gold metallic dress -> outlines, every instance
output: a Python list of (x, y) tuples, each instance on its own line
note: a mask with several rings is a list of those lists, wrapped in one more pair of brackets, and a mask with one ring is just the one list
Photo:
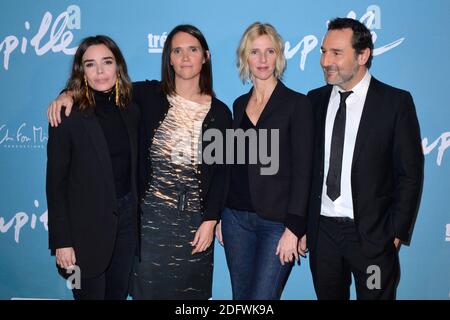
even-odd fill
[(202, 220), (199, 190), (200, 188), (196, 173), (198, 160), (199, 140), (203, 121), (211, 105), (203, 105), (185, 99), (180, 96), (168, 96), (170, 107), (167, 115), (155, 134), (150, 150), (152, 170), (152, 177), (147, 189), (144, 201), (141, 205), (143, 210), (141, 236), (142, 240), (141, 253), (141, 262), (135, 264), (131, 282), (131, 294), (134, 299), (207, 299), (211, 298), (213, 261), (213, 245), (203, 253), (191, 254), (193, 248), (189, 243), (194, 240), (195, 233)]

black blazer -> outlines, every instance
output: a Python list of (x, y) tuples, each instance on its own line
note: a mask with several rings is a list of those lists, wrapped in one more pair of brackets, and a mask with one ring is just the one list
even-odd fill
[[(251, 199), (253, 207), (257, 214), (266, 219), (283, 222), (293, 232), (300, 237), (305, 233), (306, 226), (307, 210), (310, 188), (312, 163), (314, 126), (312, 108), (310, 103), (306, 96), (288, 88), (279, 80), (274, 90), (258, 120), (256, 129), (268, 129), (268, 137), (270, 137), (270, 129), (279, 129), (279, 168), (277, 173), (273, 175), (261, 175), (262, 164), (248, 165), (248, 175)], [(233, 126), (234, 130), (239, 127), (253, 90), (253, 87), (248, 93), (237, 98), (233, 105), (233, 111), (234, 117)], [(268, 150), (272, 150), (269, 139)]]
[[(151, 161), (149, 151), (155, 133), (167, 114), (170, 106), (165, 94), (162, 90), (160, 82), (155, 80), (150, 81), (133, 82), (133, 89), (134, 101), (141, 107), (141, 125), (139, 165), (140, 169), (139, 182), (139, 198), (142, 200), (145, 194), (145, 190), (152, 176), (151, 167)], [(202, 162), (198, 167), (197, 174), (200, 184), (200, 199), (202, 207), (203, 217), (203, 221), (208, 220), (219, 220), (221, 211), (225, 203), (226, 191), (225, 193), (228, 178), (225, 164), (215, 164), (209, 165)], [(232, 120), (231, 113), (228, 107), (221, 101), (213, 96), (211, 107), (204, 120), (202, 126), (202, 134), (208, 129), (212, 128), (220, 130), (224, 138), (226, 128), (231, 128)], [(212, 142), (202, 142), (202, 152)]]
[[(47, 148), (47, 181), (46, 186), (48, 209), (49, 246), (53, 253), (57, 248), (68, 247), (74, 247), (76, 258), (76, 264), (80, 267), (83, 279), (94, 277), (104, 272), (110, 261), (114, 246), (117, 228), (117, 206), (113, 172), (110, 155), (105, 137), (93, 109), (89, 109), (82, 113), (75, 105), (70, 117), (64, 117), (64, 111), (61, 112), (62, 122), (57, 128), (49, 127), (49, 136)], [(136, 105), (131, 104), (127, 109), (121, 112), (130, 139), (131, 161), (130, 180), (134, 207), (133, 212), (136, 216), (135, 233), (138, 240), (137, 197), (136, 181), (139, 111)]]
[[(424, 158), (422, 150), (419, 126), (414, 104), (410, 93), (387, 85), (372, 77), (363, 110), (357, 135), (353, 157), (351, 173), (351, 184), (353, 199), (354, 217), (363, 250), (369, 256), (375, 256), (383, 251), (388, 246), (392, 246), (394, 236), (405, 242), (409, 241), (418, 207), (422, 187)], [(321, 199), (324, 176), (324, 138), (326, 114), (332, 87), (328, 85), (308, 92), (308, 96), (313, 104), (316, 126), (316, 142), (308, 228), (308, 247), (313, 251), (316, 243), (321, 205)]]

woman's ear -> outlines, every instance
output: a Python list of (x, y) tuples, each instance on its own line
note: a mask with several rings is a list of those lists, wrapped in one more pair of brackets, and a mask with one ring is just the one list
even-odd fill
[(203, 60), (203, 64), (204, 63), (209, 60), (210, 60), (211, 54), (210, 56), (210, 51), (208, 50), (206, 50), (206, 59)]

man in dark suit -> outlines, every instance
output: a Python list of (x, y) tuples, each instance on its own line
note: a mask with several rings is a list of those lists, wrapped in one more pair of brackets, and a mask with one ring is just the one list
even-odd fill
[[(375, 79), (369, 72), (372, 58), (373, 44), (370, 31), (360, 22), (346, 18), (338, 18), (330, 22), (321, 49), (321, 63), (327, 85), (307, 93), (314, 108), (316, 127), (313, 178), (310, 201), (307, 241), (314, 284), (318, 299), (349, 299), (352, 273), (354, 275), (357, 299), (395, 299), (400, 272), (398, 250), (401, 243), (409, 242), (420, 199), (423, 177), (423, 153), (421, 148), (420, 131), (413, 101), (409, 92), (394, 88)], [(305, 249), (299, 246), (300, 253)]]

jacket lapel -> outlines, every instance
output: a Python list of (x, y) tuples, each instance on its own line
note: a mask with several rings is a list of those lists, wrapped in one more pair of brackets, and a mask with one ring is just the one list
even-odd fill
[(261, 114), (258, 120), (257, 125), (259, 125), (263, 123), (278, 107), (282, 102), (282, 97), (284, 97), (284, 93), (286, 89), (285, 85), (279, 80), (278, 80), (277, 84)]
[(356, 139), (352, 162), (352, 169), (353, 169), (358, 159), (359, 154), (363, 148), (368, 136), (369, 136), (374, 125), (374, 119), (377, 119), (377, 106), (381, 103), (379, 94), (377, 92), (377, 80), (372, 77), (368, 90), (361, 117)]
[(253, 90), (253, 86), (248, 93), (244, 96), (241, 103), (240, 104), (236, 104), (236, 110), (234, 110), (233, 119), (233, 128), (235, 129), (239, 128), (241, 122), (247, 105), (251, 96)]
[(97, 157), (99, 161), (102, 174), (103, 174), (107, 189), (109, 193), (113, 195), (114, 200), (116, 199), (115, 195), (116, 195), (114, 182), (113, 179), (114, 175), (113, 173), (111, 160), (109, 155), (109, 151), (105, 137), (102, 129), (97, 119), (94, 114), (94, 110), (92, 109), (87, 110), (85, 115), (83, 115), (83, 122), (84, 126), (90, 137), (95, 149)]
[(325, 138), (326, 118), (328, 106), (333, 86), (328, 85), (325, 90), (323, 94), (320, 98), (320, 100), (318, 104), (319, 108), (317, 116), (317, 121), (316, 125), (319, 126), (317, 131), (319, 136), (318, 139), (320, 148), (319, 153), (321, 166), (323, 169), (324, 163)]

